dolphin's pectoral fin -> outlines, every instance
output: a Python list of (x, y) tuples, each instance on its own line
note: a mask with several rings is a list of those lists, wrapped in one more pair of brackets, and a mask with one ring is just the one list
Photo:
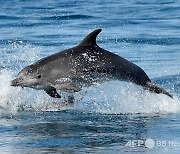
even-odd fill
[(54, 87), (57, 89), (61, 90), (65, 92), (71, 93), (78, 92), (82, 89), (77, 86), (72, 84), (62, 84), (60, 85), (55, 85)]
[(51, 89), (46, 89), (45, 92), (50, 96), (56, 98), (61, 98), (61, 97), (57, 92), (55, 88), (49, 88)]

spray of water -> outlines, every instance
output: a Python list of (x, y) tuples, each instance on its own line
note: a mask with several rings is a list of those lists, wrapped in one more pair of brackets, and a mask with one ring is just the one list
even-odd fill
[(175, 113), (180, 111), (180, 101), (175, 95), (174, 99), (162, 94), (157, 94), (146, 91), (140, 87), (131, 83), (116, 81), (110, 81), (112, 82), (107, 82), (97, 86), (86, 89), (87, 93), (86, 92), (86, 96), (83, 100), (83, 102), (79, 103), (76, 104), (76, 108), (79, 109), (97, 112), (105, 114), (119, 114), (140, 113), (164, 113), (162, 114), (171, 113)]
[[(10, 53), (6, 52), (7, 54), (3, 56), (7, 59), (1, 63), (0, 76), (0, 115), (5, 114), (14, 114), (21, 111), (57, 111), (67, 109), (73, 109), (82, 111), (87, 112), (94, 112), (106, 114), (111, 114), (144, 113), (175, 113), (180, 112), (180, 101), (176, 96), (172, 99), (165, 95), (161, 94), (157, 95), (147, 91), (145, 91), (140, 87), (131, 83), (116, 81), (112, 81), (97, 85), (89, 88), (85, 88), (80, 92), (74, 95), (75, 99), (75, 103), (73, 105), (67, 103), (68, 96), (66, 92), (61, 94), (65, 97), (62, 99), (52, 98), (47, 95), (44, 91), (40, 90), (39, 91), (27, 88), (13, 87), (10, 86), (10, 82), (18, 72), (23, 67), (39, 59), (39, 49), (21, 44), (14, 44), (9, 47), (14, 51)], [(14, 63), (15, 69), (13, 69), (12, 61)], [(3, 49), (8, 51), (9, 49)], [(17, 50), (19, 52), (14, 52)]]

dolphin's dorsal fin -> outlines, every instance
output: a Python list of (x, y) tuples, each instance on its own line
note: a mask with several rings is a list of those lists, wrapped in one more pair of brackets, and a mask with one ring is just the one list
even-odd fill
[(78, 46), (83, 46), (96, 45), (96, 38), (98, 34), (103, 30), (101, 29), (97, 29), (95, 30), (86, 36)]

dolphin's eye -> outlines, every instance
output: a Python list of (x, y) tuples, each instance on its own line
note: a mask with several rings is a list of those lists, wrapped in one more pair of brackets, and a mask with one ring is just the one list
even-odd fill
[(41, 77), (41, 75), (39, 75), (38, 74), (37, 79), (40, 79)]

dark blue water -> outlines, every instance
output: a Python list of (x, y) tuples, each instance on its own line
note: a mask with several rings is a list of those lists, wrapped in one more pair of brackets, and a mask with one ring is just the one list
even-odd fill
[[(65, 1), (47, 0), (42, 0), (38, 1), (32, 0), (12, 0), (4, 1), (0, 0), (0, 11), (0, 119), (0, 153), (93, 153), (179, 153), (180, 147), (180, 34), (180, 1), (176, 0), (155, 0), (147, 1), (137, 0), (121, 1), (99, 0), (95, 1), (87, 0), (81, 0), (77, 1), (69, 0)], [(76, 45), (90, 32), (98, 27), (103, 29), (97, 39), (98, 45), (127, 59), (142, 67), (151, 79), (158, 84), (174, 95), (174, 100), (164, 95), (159, 95), (146, 92), (142, 93), (142, 89), (135, 85), (128, 83), (113, 81), (97, 85), (89, 88), (85, 88), (80, 92), (75, 94), (75, 104), (69, 104), (65, 103), (68, 94), (64, 93), (64, 99), (58, 99), (50, 98), (45, 92), (26, 88), (10, 87), (10, 82), (22, 68), (32, 63), (41, 58)]]

